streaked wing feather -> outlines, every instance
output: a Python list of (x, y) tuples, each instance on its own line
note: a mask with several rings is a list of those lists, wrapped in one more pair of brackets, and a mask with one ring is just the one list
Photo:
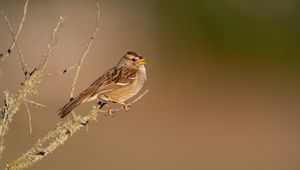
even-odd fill
[(133, 69), (129, 69), (125, 67), (114, 67), (105, 73), (104, 75), (99, 78), (93, 83), (91, 85), (89, 88), (96, 89), (92, 92), (94, 93), (90, 96), (97, 94), (98, 95), (104, 93), (106, 93), (115, 89), (116, 89), (129, 85), (135, 81), (137, 71)]

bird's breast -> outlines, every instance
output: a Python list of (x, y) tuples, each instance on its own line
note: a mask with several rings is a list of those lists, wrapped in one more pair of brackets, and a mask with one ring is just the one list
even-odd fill
[(110, 98), (119, 101), (124, 102), (127, 100), (128, 100), (134, 96), (142, 89), (143, 85), (147, 78), (146, 75), (146, 70), (144, 66), (140, 66), (137, 73), (135, 81), (131, 84), (121, 88), (115, 90), (107, 94), (109, 97)]

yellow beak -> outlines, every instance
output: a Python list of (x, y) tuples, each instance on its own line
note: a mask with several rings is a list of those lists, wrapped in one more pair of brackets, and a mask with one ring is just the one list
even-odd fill
[(143, 58), (139, 60), (139, 65), (143, 65), (146, 64), (146, 59)]

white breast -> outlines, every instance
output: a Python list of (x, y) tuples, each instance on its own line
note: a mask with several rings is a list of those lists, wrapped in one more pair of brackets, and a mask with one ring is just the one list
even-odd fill
[(137, 94), (142, 88), (144, 83), (147, 79), (146, 74), (146, 70), (144, 66), (145, 65), (140, 65), (138, 69), (137, 76), (136, 75), (136, 80), (133, 84), (134, 88), (130, 88), (130, 91), (128, 88), (128, 95), (124, 95), (123, 101), (125, 101), (131, 98)]
[(137, 78), (139, 79), (139, 78), (144, 81), (147, 80), (146, 74), (146, 70), (144, 66), (145, 65), (140, 65), (138, 69), (138, 74)]

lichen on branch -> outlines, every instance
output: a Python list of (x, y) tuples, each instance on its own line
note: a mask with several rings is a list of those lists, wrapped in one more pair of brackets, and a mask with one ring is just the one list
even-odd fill
[(41, 78), (50, 56), (51, 56), (53, 49), (54, 49), (62, 28), (64, 20), (64, 17), (61, 17), (58, 22), (54, 30), (49, 43), (48, 47), (39, 64), (31, 73), (27, 73), (25, 76), (25, 80), (21, 83), (21, 86), (17, 94), (11, 94), (8, 92), (4, 93), (6, 97), (4, 101), (4, 105), (1, 111), (0, 124), (0, 161), (4, 148), (4, 136), (7, 134), (8, 130), (9, 123), (11, 123), (20, 106), (28, 96), (35, 94), (37, 94), (35, 90), (37, 86), (41, 81)]
[[(6, 165), (5, 170), (20, 170), (28, 167), (32, 165), (38, 161), (41, 160), (51, 153), (60, 146), (64, 144), (70, 137), (83, 127), (87, 125), (90, 121), (97, 121), (98, 116), (102, 113), (107, 115), (108, 111), (100, 110), (98, 106), (94, 106), (88, 114), (84, 116), (76, 115), (72, 118), (70, 118), (65, 122), (63, 124), (59, 124), (55, 129), (51, 131), (45, 136), (41, 139), (36, 142), (35, 145), (20, 157), (11, 163)], [(141, 99), (145, 94), (149, 92), (149, 90), (147, 90), (134, 100), (128, 104), (131, 105)], [(113, 109), (113, 112), (118, 112), (124, 108)]]

